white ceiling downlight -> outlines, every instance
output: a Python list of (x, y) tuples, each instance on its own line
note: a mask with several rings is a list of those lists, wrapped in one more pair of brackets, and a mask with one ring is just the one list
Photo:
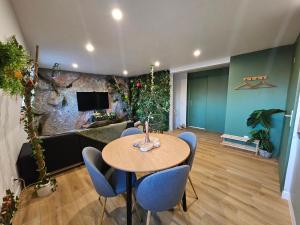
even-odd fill
[(193, 53), (193, 54), (195, 57), (199, 57), (201, 55), (201, 51), (198, 49), (196, 49)]
[(114, 8), (111, 13), (113, 18), (118, 21), (122, 20), (123, 16), (123, 15), (122, 11), (118, 8)]
[(94, 47), (91, 43), (87, 43), (86, 46), (86, 50), (90, 52), (93, 52), (95, 48)]

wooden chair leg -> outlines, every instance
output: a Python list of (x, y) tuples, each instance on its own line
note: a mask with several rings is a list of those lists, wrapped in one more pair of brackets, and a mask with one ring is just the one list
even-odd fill
[(188, 179), (191, 185), (196, 198), (197, 200), (198, 198), (198, 196), (195, 189), (192, 181), (190, 175), (188, 175)]
[[(104, 216), (105, 210), (107, 199), (108, 198), (104, 198), (103, 206), (102, 206), (100, 214), (100, 218), (99, 225), (102, 225)], [(101, 201), (100, 196), (99, 198), (100, 203)]]
[(146, 225), (150, 225), (151, 213), (151, 211), (148, 211), (147, 214), (147, 220)]

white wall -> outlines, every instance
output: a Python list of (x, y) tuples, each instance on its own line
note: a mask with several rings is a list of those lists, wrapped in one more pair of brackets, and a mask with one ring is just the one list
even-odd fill
[[(0, 89), (0, 203), (2, 200), (2, 196), (4, 195), (7, 188), (10, 188), (14, 191), (18, 191), (18, 185), (12, 185), (11, 177), (17, 177), (16, 165), (16, 161), (22, 144), (26, 141), (26, 135), (20, 122), (20, 109), (21, 101), (20, 97), (11, 97), (3, 93)], [(2, 41), (11, 36), (12, 35), (16, 35), (18, 41), (22, 44), (24, 44), (24, 42), (21, 31), (14, 13), (9, 0), (0, 0), (0, 40)]]
[(173, 119), (174, 129), (181, 125), (186, 125), (186, 121), (187, 103), (187, 72), (183, 72), (181, 73), (175, 73), (173, 76), (173, 107), (174, 105), (173, 112)]

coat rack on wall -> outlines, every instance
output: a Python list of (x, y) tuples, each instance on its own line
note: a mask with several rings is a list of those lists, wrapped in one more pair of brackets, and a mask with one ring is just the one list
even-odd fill
[[(260, 76), (252, 76), (244, 77), (243, 79), (243, 83), (236, 87), (235, 90), (248, 89), (268, 88), (272, 88), (277, 86), (272, 84), (268, 82), (267, 81), (268, 77), (266, 75), (262, 75)], [(259, 81), (258, 83), (254, 84), (253, 80), (254, 81)]]

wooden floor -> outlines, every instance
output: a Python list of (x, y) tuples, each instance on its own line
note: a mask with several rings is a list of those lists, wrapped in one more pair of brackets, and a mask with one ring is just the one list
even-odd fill
[[(191, 175), (200, 199), (195, 201), (190, 185), (188, 183), (187, 190), (188, 212), (184, 214), (178, 209), (152, 215), (152, 224), (178, 225), (182, 224), (205, 225), (229, 224), (244, 225), (291, 225), (287, 202), (280, 198), (277, 162), (258, 158), (251, 154), (221, 146), (219, 134), (209, 133), (193, 130), (198, 136), (198, 147)], [(50, 196), (43, 198), (36, 198), (31, 190), (27, 190), (22, 193), (20, 208), (15, 217), (13, 225), (96, 225), (100, 212), (100, 204), (85, 167), (81, 166), (57, 176), (58, 190)], [(121, 196), (108, 200), (107, 211), (109, 215), (105, 216), (104, 225), (126, 224), (126, 210), (124, 198)], [(139, 224), (135, 213), (134, 215), (134, 224)], [(141, 208), (139, 211), (145, 216), (146, 215)], [(174, 131), (173, 135), (182, 131)]]

